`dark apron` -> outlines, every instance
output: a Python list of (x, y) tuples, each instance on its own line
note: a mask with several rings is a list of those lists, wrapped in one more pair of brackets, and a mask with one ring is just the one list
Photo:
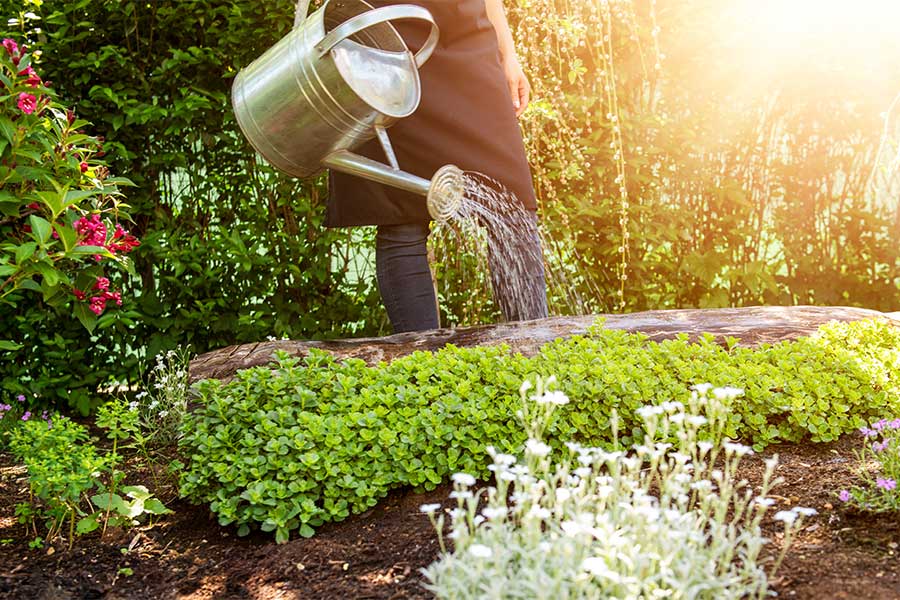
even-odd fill
[[(440, 28), (440, 41), (432, 56), (420, 70), (423, 97), (415, 113), (392, 126), (388, 131), (401, 169), (427, 179), (444, 164), (454, 164), (462, 169), (481, 172), (499, 181), (514, 192), (524, 206), (534, 211), (536, 203), (530, 172), (517, 119), (501, 64), (496, 33), (486, 14), (484, 0), (403, 0), (428, 8)], [(383, 225), (429, 222), (424, 197), (356, 177), (331, 171), (326, 226)], [(420, 47), (430, 27), (418, 21), (398, 21), (393, 24), (412, 50)], [(385, 155), (376, 139), (358, 148), (357, 153), (386, 163)], [(374, 7), (400, 3), (396, 0), (368, 0)]]

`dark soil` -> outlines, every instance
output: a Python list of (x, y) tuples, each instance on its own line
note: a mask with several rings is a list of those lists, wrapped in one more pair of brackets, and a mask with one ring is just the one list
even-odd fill
[[(28, 497), (24, 469), (13, 464), (10, 455), (0, 454), (0, 598), (30, 599), (254, 599), (428, 598), (419, 570), (439, 555), (434, 530), (419, 510), (420, 504), (446, 501), (448, 487), (420, 495), (406, 490), (395, 491), (370, 512), (321, 528), (312, 539), (296, 539), (279, 546), (265, 534), (257, 533), (238, 539), (232, 528), (220, 528), (207, 509), (175, 501), (168, 503), (176, 512), (150, 528), (78, 538), (72, 551), (61, 544), (52, 551), (29, 549), (25, 529), (15, 521), (14, 506)], [(847, 438), (834, 444), (781, 445), (745, 461), (743, 473), (751, 483), (759, 482), (763, 468), (762, 459), (777, 451), (781, 458), (779, 473), (786, 481), (775, 490), (778, 507), (807, 506), (818, 509), (819, 515), (806, 521), (772, 584), (781, 597), (817, 599), (900, 599), (899, 523), (896, 515), (876, 516), (860, 514), (838, 506), (836, 491), (852, 483), (853, 450), (858, 438)], [(766, 522), (773, 553), (781, 542), (780, 523)]]

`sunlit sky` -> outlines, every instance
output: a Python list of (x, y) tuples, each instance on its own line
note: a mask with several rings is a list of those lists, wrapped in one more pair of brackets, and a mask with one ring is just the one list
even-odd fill
[(796, 84), (815, 88), (858, 87), (878, 88), (877, 96), (887, 96), (885, 107), (900, 89), (900, 0), (713, 0), (706, 2), (699, 0), (696, 16), (702, 23), (687, 23), (680, 42), (694, 46), (701, 44), (702, 52), (716, 63), (698, 67), (700, 71), (710, 68), (709, 77), (716, 78), (719, 83), (745, 89), (751, 94), (762, 92), (768, 87)]

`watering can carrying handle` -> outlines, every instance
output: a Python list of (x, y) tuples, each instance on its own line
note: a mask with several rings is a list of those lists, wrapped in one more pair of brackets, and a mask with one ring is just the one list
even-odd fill
[(374, 25), (388, 21), (406, 19), (418, 19), (426, 21), (432, 25), (429, 37), (415, 56), (416, 67), (421, 67), (431, 55), (437, 44), (439, 33), (438, 27), (429, 11), (422, 7), (414, 5), (392, 5), (371, 10), (356, 16), (348, 20), (331, 30), (315, 47), (321, 56), (328, 53), (340, 42)]

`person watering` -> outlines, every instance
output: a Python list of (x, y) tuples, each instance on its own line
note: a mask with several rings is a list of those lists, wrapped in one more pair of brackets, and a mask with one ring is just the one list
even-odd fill
[[(440, 29), (440, 40), (429, 61), (421, 69), (422, 99), (416, 112), (390, 127), (391, 140), (399, 162), (406, 171), (428, 179), (443, 165), (452, 163), (464, 170), (480, 172), (500, 182), (513, 192), (532, 222), (536, 222), (536, 198), (517, 119), (529, 104), (530, 87), (517, 58), (512, 37), (501, 0), (368, 0), (375, 8), (395, 4), (416, 4), (429, 10)], [(378, 287), (395, 333), (439, 328), (438, 310), (427, 253), (430, 217), (421, 195), (331, 170), (326, 225), (333, 227), (376, 225), (376, 272)], [(502, 270), (493, 255), (489, 257), (494, 294), (506, 319), (512, 321), (547, 317), (545, 281), (536, 227), (527, 227), (515, 241), (519, 259), (524, 262), (525, 281), (515, 282), (531, 301), (518, 304), (504, 294), (498, 278)], [(398, 21), (394, 26), (412, 50), (418, 48), (427, 37), (428, 27), (416, 21)], [(359, 148), (360, 155), (380, 159), (384, 150), (375, 139)]]

